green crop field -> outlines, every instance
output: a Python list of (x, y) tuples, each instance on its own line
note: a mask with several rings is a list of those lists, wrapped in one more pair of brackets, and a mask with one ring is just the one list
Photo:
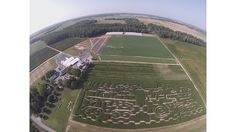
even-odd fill
[(178, 58), (189, 73), (192, 78), (193, 79), (204, 98), (206, 99), (206, 49), (207, 48), (194, 45), (191, 44), (178, 41), (175, 41), (167, 39), (162, 39), (163, 41), (168, 47), (176, 56)]
[[(89, 80), (95, 80), (93, 81), (103, 82), (105, 79), (107, 83), (108, 82), (123, 83), (135, 84), (139, 84), (145, 87), (155, 87), (157, 82), (165, 80), (186, 80), (188, 81), (188, 79), (181, 67), (177, 65), (173, 65), (169, 66), (165, 65), (159, 65), (139, 64), (132, 64), (112, 63), (107, 63), (103, 62), (101, 63), (97, 63), (97, 65), (93, 68), (91, 73), (89, 73)], [(171, 75), (173, 79), (170, 78)]]
[(85, 39), (74, 37), (76, 38), (70, 38), (60, 41), (56, 43), (51, 44), (48, 46), (50, 46), (61, 51), (63, 51), (75, 45), (84, 40)]
[(31, 55), (40, 50), (46, 47), (47, 46), (45, 42), (41, 41), (38, 41), (30, 45), (30, 55)]
[(133, 56), (126, 56), (110, 55), (103, 55), (101, 56), (102, 60), (113, 60), (128, 61), (144, 62), (157, 63), (163, 63), (176, 64), (176, 61), (174, 59), (170, 58), (165, 58), (149, 57)]
[(107, 63), (95, 63), (95, 66), (91, 67), (87, 80), (84, 85), (84, 88), (78, 99), (73, 112), (73, 120), (94, 125), (113, 128), (128, 128), (132, 129), (139, 128), (148, 128), (157, 127), (180, 123), (200, 116), (205, 114), (205, 107), (199, 95), (186, 75), (179, 65), (159, 65), (137, 64)]
[(46, 47), (42, 49), (34, 53), (35, 54), (30, 55), (30, 71), (31, 71), (42, 63), (45, 62), (45, 61), (58, 53), (60, 52), (51, 49), (47, 47)]
[(136, 56), (149, 57), (168, 58), (173, 58), (169, 52), (166, 49), (160, 42), (157, 38), (153, 37), (135, 36), (112, 36), (108, 41), (102, 51), (102, 54), (100, 55), (111, 55), (130, 56)]
[[(68, 121), (70, 114), (72, 110), (70, 112), (70, 108), (71, 110), (73, 106), (76, 98), (80, 90), (73, 90), (66, 88), (65, 88), (61, 96), (61, 100), (58, 102), (57, 102), (55, 107), (51, 109), (53, 113), (49, 114), (49, 118), (47, 120), (43, 120), (43, 124), (44, 123), (48, 126), (54, 129), (58, 132), (64, 132), (68, 123)], [(70, 100), (72, 103), (69, 105)]]

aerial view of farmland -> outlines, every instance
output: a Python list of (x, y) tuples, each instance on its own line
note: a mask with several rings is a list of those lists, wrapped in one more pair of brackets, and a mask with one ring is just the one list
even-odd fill
[(206, 131), (206, 47), (206, 35), (204, 30), (186, 23), (159, 16), (133, 13), (110, 13), (84, 16), (60, 22), (33, 33), (30, 37), (30, 82), (29, 86), (30, 90), (30, 131), (35, 132), (41, 131), (52, 132), (130, 132), (136, 131), (141, 132), (152, 132), (156, 131), (161, 132), (202, 132)]

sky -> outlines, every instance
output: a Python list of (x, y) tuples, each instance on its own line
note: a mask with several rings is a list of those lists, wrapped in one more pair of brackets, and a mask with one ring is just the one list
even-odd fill
[(189, 24), (196, 26), (204, 30), (206, 29), (206, 0), (30, 0), (30, 33), (33, 33), (46, 27), (56, 23), (70, 19), (88, 15), (108, 13), (139, 13), (160, 16), (173, 19), (182, 21)]

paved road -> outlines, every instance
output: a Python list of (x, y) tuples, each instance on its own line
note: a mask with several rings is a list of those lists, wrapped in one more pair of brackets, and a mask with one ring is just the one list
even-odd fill
[(47, 132), (57, 132), (55, 130), (49, 127), (42, 123), (40, 118), (38, 117), (37, 119), (36, 117), (32, 115), (31, 118), (31, 119), (37, 126), (41, 128)]

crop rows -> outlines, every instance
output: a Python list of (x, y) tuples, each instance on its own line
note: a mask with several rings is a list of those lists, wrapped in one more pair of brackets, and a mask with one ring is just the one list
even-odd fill
[(151, 88), (145, 88), (140, 85), (118, 84), (114, 84), (94, 82), (89, 82), (86, 88), (83, 99), (80, 103), (80, 107), (73, 113), (75, 114), (73, 119), (79, 121), (90, 124), (108, 127), (119, 128), (141, 128), (156, 127), (166, 125), (174, 124), (189, 120), (204, 114), (205, 112), (205, 108), (202, 102), (194, 89), (188, 87), (184, 87), (181, 83), (175, 83), (175, 85), (161, 84), (155, 87)]

